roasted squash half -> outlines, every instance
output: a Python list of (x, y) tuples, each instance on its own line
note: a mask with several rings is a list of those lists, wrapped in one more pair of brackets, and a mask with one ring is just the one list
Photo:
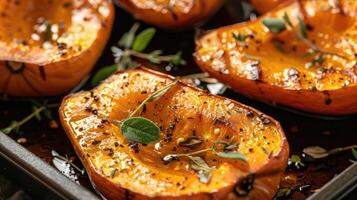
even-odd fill
[[(327, 115), (343, 115), (357, 113), (357, 67), (356, 63), (357, 49), (357, 1), (342, 0), (336, 5), (327, 0), (304, 0), (302, 1), (294, 1), (274, 11), (263, 16), (255, 21), (228, 26), (217, 29), (200, 36), (196, 41), (197, 46), (195, 58), (200, 67), (224, 83), (231, 86), (235, 90), (245, 95), (261, 100), (284, 105), (305, 111)], [(280, 28), (286, 27), (286, 29), (276, 30), (272, 31), (268, 28)], [(262, 23), (269, 22), (271, 27)]]
[(85, 0), (58, 0), (54, 1), (42, 0), (29, 0), (23, 1), (8, 0), (0, 2), (0, 93), (5, 93), (14, 96), (44, 96), (61, 94), (71, 89), (83, 79), (90, 71), (99, 57), (110, 34), (114, 15), (114, 11), (112, 3), (106, 0), (91, 1)]
[[(150, 119), (160, 127), (161, 133), (160, 140), (155, 143), (147, 145), (136, 144), (129, 141), (122, 135), (121, 129), (114, 125), (112, 121), (125, 119), (142, 101), (155, 91), (162, 88), (173, 81), (173, 77), (144, 68), (118, 72), (92, 91), (82, 92), (67, 96), (63, 101), (59, 111), (62, 124), (78, 155), (81, 159), (96, 189), (109, 199), (211, 199), (235, 199), (239, 198), (252, 199), (269, 199), (273, 197), (277, 189), (282, 174), (286, 166), (289, 152), (288, 144), (284, 134), (278, 122), (254, 109), (223, 97), (215, 96), (184, 83), (179, 82), (159, 99), (146, 105), (140, 116)], [(185, 157), (168, 163), (163, 161), (165, 155), (176, 153), (185, 153), (210, 147), (215, 141), (229, 141), (238, 144), (234, 148), (246, 156), (247, 161), (220, 158), (209, 152), (201, 155), (210, 167), (214, 167), (210, 181), (206, 183), (201, 183), (195, 172), (189, 166), (189, 162)], [(186, 138), (195, 137), (202, 141), (197, 147), (187, 147), (178, 145), (179, 138)], [(237, 196), (242, 190), (246, 192), (244, 197)]]
[(283, 2), (291, 1), (293, 0), (250, 0), (251, 3), (255, 9), (256, 10), (260, 13), (265, 13), (272, 10), (277, 7), (277, 6)]
[(182, 0), (178, 1), (174, 0), (118, 0), (119, 5), (131, 13), (137, 18), (147, 23), (152, 24), (159, 27), (168, 28), (181, 28), (188, 27), (203, 21), (215, 13), (221, 6), (224, 2), (224, 0)]

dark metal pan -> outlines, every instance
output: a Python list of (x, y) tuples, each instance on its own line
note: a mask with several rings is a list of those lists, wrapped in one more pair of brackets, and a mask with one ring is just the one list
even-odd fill
[(97, 200), (98, 197), (83, 187), (73, 182), (49, 165), (17, 143), (6, 135), (0, 132), (0, 174), (3, 174), (7, 178), (14, 181), (30, 196), (34, 199), (56, 199), (91, 200)]

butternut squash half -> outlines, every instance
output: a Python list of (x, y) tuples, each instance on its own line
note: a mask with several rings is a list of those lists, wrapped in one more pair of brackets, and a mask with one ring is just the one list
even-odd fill
[(290, 3), (253, 21), (220, 28), (209, 32), (199, 37), (196, 41), (197, 46), (195, 58), (199, 66), (216, 78), (230, 86), (236, 91), (253, 98), (283, 105), (300, 110), (327, 115), (344, 115), (357, 113), (357, 59), (357, 1), (340, 0), (338, 4), (333, 4), (327, 0), (303, 0)]
[(166, 28), (184, 28), (198, 23), (203, 21), (215, 13), (221, 6), (224, 2), (224, 0), (179, 0), (181, 1), (173, 0), (118, 0), (119, 5), (131, 13), (137, 18), (147, 23), (152, 24), (159, 27)]
[(0, 2), (0, 93), (5, 93), (14, 96), (45, 96), (62, 94), (74, 87), (77, 84), (88, 74), (101, 54), (103, 49), (110, 34), (114, 15), (114, 11), (112, 3), (106, 0), (91, 1), (85, 0), (58, 0), (54, 1), (42, 0), (30, 0), (22, 1), (8, 0)]
[[(223, 97), (215, 96), (181, 82), (176, 83), (170, 90), (157, 100), (146, 105), (140, 115), (155, 122), (160, 129), (160, 139), (152, 144), (144, 145), (128, 141), (122, 134), (121, 129), (114, 125), (112, 121), (126, 119), (131, 112), (146, 98), (154, 92), (173, 82), (174, 78), (170, 76), (144, 68), (118, 72), (92, 91), (82, 92), (67, 96), (63, 101), (59, 111), (62, 124), (78, 155), (81, 159), (96, 189), (107, 199), (223, 199), (271, 199), (276, 191), (282, 174), (286, 166), (289, 152), (288, 144), (284, 134), (278, 122), (254, 109)], [(167, 163), (164, 158), (169, 154), (187, 153), (204, 149), (210, 147), (219, 141), (228, 142), (235, 145), (230, 150), (240, 151), (246, 157), (247, 161), (219, 157), (211, 152), (206, 152), (199, 155), (213, 171), (208, 183), (201, 182), (197, 174), (190, 166), (190, 162), (185, 156)], [(179, 143), (192, 137), (196, 138), (194, 144), (190, 146)]]

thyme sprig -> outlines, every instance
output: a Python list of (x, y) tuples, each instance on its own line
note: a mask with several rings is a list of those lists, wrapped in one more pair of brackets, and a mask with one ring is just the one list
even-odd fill
[(146, 118), (142, 117), (133, 117), (136, 115), (140, 114), (147, 103), (155, 101), (159, 99), (171, 89), (179, 81), (175, 79), (175, 81), (156, 91), (146, 98), (134, 111), (129, 114), (127, 118), (121, 121), (116, 120), (112, 122), (120, 128), (122, 133), (124, 137), (131, 141), (136, 142), (143, 144), (148, 144), (157, 141), (160, 137), (160, 128), (152, 121)]
[[(212, 147), (203, 149), (196, 151), (187, 153), (177, 154), (169, 154), (163, 157), (163, 161), (165, 162), (169, 162), (175, 160), (180, 157), (186, 157), (190, 159), (191, 163), (190, 167), (197, 172), (199, 179), (202, 183), (208, 183), (210, 179), (214, 167), (210, 167), (200, 155), (207, 152), (212, 152), (217, 156), (224, 158), (231, 159), (237, 159), (245, 161), (247, 160), (245, 156), (241, 153), (236, 151), (230, 151), (237, 147), (237, 145), (232, 142), (218, 141), (214, 143)], [(219, 147), (222, 146), (223, 144), (223, 147)], [(233, 148), (230, 147), (235, 147)]]
[(310, 156), (315, 159), (319, 159), (323, 158), (340, 153), (344, 151), (351, 150), (352, 150), (355, 148), (357, 148), (357, 144), (353, 145), (342, 147), (335, 148), (330, 150), (326, 150), (326, 149), (319, 146), (313, 146), (307, 147), (303, 149), (303, 153), (304, 153)]
[(156, 33), (156, 29), (152, 28), (148, 28), (144, 30), (137, 34), (137, 30), (138, 31), (141, 24), (135, 23), (128, 32), (123, 35), (119, 41), (117, 46), (112, 46), (111, 49), (114, 59), (115, 64), (103, 68), (96, 72), (92, 79), (92, 85), (97, 85), (103, 80), (118, 70), (122, 70), (139, 66), (135, 59), (140, 59), (148, 61), (154, 64), (169, 63), (175, 65), (185, 65), (186, 61), (182, 58), (182, 54), (180, 51), (175, 54), (169, 55), (163, 55), (163, 50), (154, 50), (148, 53), (144, 52), (152, 40)]
[(59, 105), (58, 103), (50, 104), (46, 101), (44, 103), (40, 104), (39, 102), (33, 101), (33, 107), (32, 105), (33, 112), (31, 113), (27, 116), (19, 121), (14, 121), (10, 122), (9, 126), (6, 127), (0, 130), (5, 134), (9, 134), (12, 132), (18, 133), (21, 127), (28, 122), (34, 118), (36, 118), (39, 120), (41, 120), (41, 113), (45, 113), (44, 114), (47, 118), (52, 119), (51, 115), (51, 111), (48, 109), (58, 107)]
[[(330, 55), (337, 56), (339, 57), (347, 60), (348, 58), (344, 56), (337, 53), (326, 51), (314, 44), (308, 39), (308, 35), (306, 25), (301, 17), (298, 17), (298, 20), (299, 32), (294, 31), (295, 29), (287, 13), (284, 13), (284, 15), (282, 19), (278, 18), (267, 18), (262, 21), (263, 25), (271, 32), (276, 33), (280, 33), (286, 30), (290, 30), (294, 32), (297, 38), (310, 48), (314, 53), (317, 53), (322, 54), (318, 57), (323, 57), (323, 55)], [(312, 61), (312, 62), (306, 66), (310, 66), (316, 64), (318, 63)], [(322, 58), (319, 60), (323, 62)]]

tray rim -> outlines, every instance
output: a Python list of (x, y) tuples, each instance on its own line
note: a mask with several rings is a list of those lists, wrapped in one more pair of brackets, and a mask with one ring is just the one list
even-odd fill
[(4, 158), (16, 167), (17, 169), (22, 171), (42, 185), (49, 190), (63, 199), (78, 200), (99, 200), (99, 198), (87, 189), (80, 185), (72, 181), (57, 170), (44, 161), (8, 136), (0, 131), (0, 156)]

